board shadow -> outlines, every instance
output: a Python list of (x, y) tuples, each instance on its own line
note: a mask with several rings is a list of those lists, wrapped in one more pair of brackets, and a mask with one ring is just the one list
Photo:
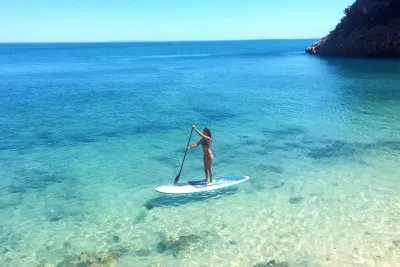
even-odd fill
[(225, 188), (210, 192), (203, 192), (190, 194), (174, 195), (164, 195), (158, 196), (149, 200), (145, 202), (144, 206), (148, 211), (154, 208), (169, 207), (177, 207), (197, 202), (202, 202), (218, 198), (229, 195), (235, 194), (238, 189), (236, 188)]

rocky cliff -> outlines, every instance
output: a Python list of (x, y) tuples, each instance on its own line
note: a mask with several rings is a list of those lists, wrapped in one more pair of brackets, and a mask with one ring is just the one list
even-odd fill
[(354, 4), (345, 9), (345, 15), (335, 29), (320, 41), (311, 45), (306, 49), (306, 53), (331, 56), (364, 57), (400, 57), (400, 0), (357, 0)]

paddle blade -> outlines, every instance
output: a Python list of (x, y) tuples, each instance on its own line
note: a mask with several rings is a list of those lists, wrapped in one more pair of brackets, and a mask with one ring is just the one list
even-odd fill
[(175, 177), (174, 182), (175, 185), (178, 181), (180, 177), (180, 174), (179, 174)]

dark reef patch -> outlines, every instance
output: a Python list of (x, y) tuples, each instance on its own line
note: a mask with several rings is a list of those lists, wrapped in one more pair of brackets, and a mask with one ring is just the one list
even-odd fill
[(289, 203), (292, 204), (296, 204), (300, 202), (305, 198), (298, 196), (296, 197), (292, 197), (289, 199)]
[(291, 126), (293, 127), (288, 127), (274, 130), (268, 129), (263, 129), (262, 132), (263, 133), (265, 137), (271, 138), (277, 140), (281, 140), (290, 137), (302, 135), (306, 133), (306, 132), (305, 128), (300, 127), (296, 126)]
[(355, 145), (349, 142), (340, 141), (336, 140), (322, 140), (313, 142), (313, 145), (309, 147), (309, 151), (307, 154), (308, 157), (315, 159), (323, 159), (337, 157), (347, 157), (356, 155), (358, 151), (357, 150)]
[(208, 121), (219, 122), (235, 118), (237, 117), (237, 114), (236, 114), (225, 109), (220, 108), (218, 109), (205, 108), (197, 107), (195, 111), (205, 118)]
[(153, 159), (159, 162), (168, 166), (175, 167), (179, 166), (179, 161), (177, 157), (165, 156), (155, 156), (157, 157), (153, 157)]
[(281, 181), (282, 182), (275, 183), (273, 187), (275, 189), (277, 189), (283, 187), (285, 184), (285, 182)]
[(255, 267), (289, 267), (289, 264), (286, 262), (276, 262), (275, 260), (271, 260), (267, 262), (261, 262), (254, 265), (252, 266)]
[(162, 253), (172, 254), (175, 257), (177, 257), (179, 253), (180, 253), (186, 250), (187, 248), (200, 241), (201, 237), (197, 235), (192, 234), (180, 236), (176, 239), (167, 239), (163, 240), (157, 244), (157, 252)]
[(115, 265), (117, 259), (124, 254), (117, 250), (111, 250), (111, 251), (100, 253), (87, 252), (72, 256), (66, 256), (61, 262), (56, 265), (58, 267), (96, 267), (94, 266), (101, 267), (110, 267)]
[(261, 164), (257, 166), (257, 169), (264, 171), (266, 171), (274, 173), (280, 174), (284, 172), (284, 169), (282, 167), (274, 165), (265, 164)]

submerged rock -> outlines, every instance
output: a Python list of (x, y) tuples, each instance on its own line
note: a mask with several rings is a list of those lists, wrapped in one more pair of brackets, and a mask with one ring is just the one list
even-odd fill
[(306, 53), (331, 56), (364, 57), (400, 57), (400, 0), (356, 0), (353, 4), (344, 10), (345, 15), (335, 29), (326, 36), (306, 49)]
[(299, 197), (292, 197), (289, 199), (289, 203), (291, 204), (295, 204), (298, 203), (303, 200), (303, 197), (297, 196)]
[(9, 252), (9, 249), (8, 249), (4, 247), (0, 247), (0, 254), (5, 254)]
[(145, 219), (147, 215), (147, 209), (143, 208), (141, 208), (136, 216), (133, 221), (136, 225), (137, 224), (144, 222)]
[(135, 250), (135, 254), (140, 257), (146, 257), (148, 256), (153, 252), (149, 249), (140, 249), (136, 251)]
[(154, 207), (151, 203), (147, 202), (146, 202), (144, 206), (145, 206), (146, 210), (148, 210), (148, 211), (154, 208)]
[(286, 184), (282, 181), (281, 182), (274, 184), (273, 188), (274, 187), (276, 189), (280, 188)]
[(282, 167), (273, 165), (265, 164), (260, 164), (258, 168), (264, 171), (266, 171), (274, 173), (280, 174), (284, 172), (284, 169)]
[(237, 245), (237, 242), (233, 240), (232, 240), (227, 243), (230, 245)]
[(110, 267), (115, 266), (116, 260), (118, 258), (123, 254), (117, 250), (101, 253), (93, 253), (89, 252), (85, 253), (81, 253), (80, 255), (72, 256), (65, 257), (63, 261), (58, 264), (57, 263), (57, 267)]
[(120, 237), (116, 235), (115, 235), (112, 237), (114, 242), (117, 243), (120, 241)]
[(62, 245), (64, 249), (68, 249), (72, 247), (72, 244), (68, 241), (63, 242), (63, 245)]
[(275, 260), (271, 260), (267, 262), (261, 262), (254, 265), (252, 266), (255, 267), (289, 267), (289, 264), (286, 262), (276, 262)]
[(123, 245), (118, 245), (118, 246), (112, 249), (111, 252), (114, 253), (119, 253), (120, 255), (130, 252), (131, 250), (126, 247), (122, 246)]
[(190, 246), (200, 241), (201, 237), (197, 235), (191, 234), (183, 236), (180, 236), (176, 239), (172, 239), (164, 240), (162, 241), (157, 244), (157, 251), (160, 253), (170, 253), (175, 257), (181, 252), (188, 248)]

